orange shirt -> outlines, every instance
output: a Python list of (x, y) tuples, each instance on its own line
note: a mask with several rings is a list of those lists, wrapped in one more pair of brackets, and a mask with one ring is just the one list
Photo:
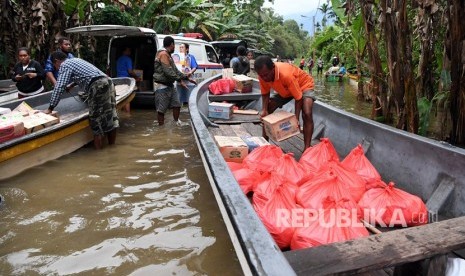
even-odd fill
[(295, 66), (291, 64), (279, 62), (275, 62), (275, 77), (273, 82), (265, 82), (259, 76), (259, 81), (262, 94), (269, 94), (272, 87), (281, 97), (285, 98), (292, 97), (297, 100), (300, 100), (302, 97), (303, 91), (312, 90), (314, 89), (314, 81), (312, 77), (304, 71)]

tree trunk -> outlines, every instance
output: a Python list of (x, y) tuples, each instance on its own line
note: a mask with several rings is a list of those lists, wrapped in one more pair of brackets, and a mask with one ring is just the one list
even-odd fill
[[(403, 0), (382, 0), (381, 3), (386, 42), (388, 67), (389, 71), (388, 85), (392, 96), (391, 98), (394, 102), (398, 119), (396, 126), (397, 128), (407, 130), (413, 133), (418, 133), (418, 112), (416, 95), (413, 80), (411, 43), (409, 26), (407, 16), (407, 1)], [(387, 113), (386, 117), (391, 115)]]
[(436, 43), (437, 37), (434, 26), (439, 26), (437, 15), (438, 6), (434, 2), (425, 0), (416, 0), (419, 5), (418, 10), (417, 31), (420, 41), (420, 53), (418, 69), (416, 80), (417, 87), (416, 88), (418, 97), (426, 97), (430, 102), (434, 95), (434, 81), (433, 72), (436, 67), (435, 58), (434, 46)]
[(459, 145), (465, 145), (465, 62), (465, 25), (463, 21), (465, 17), (465, 2), (462, 0), (449, 0), (449, 23), (450, 29), (451, 80), (451, 88), (450, 92), (451, 110), (452, 124), (451, 143)]
[(360, 5), (364, 22), (365, 30), (367, 35), (368, 55), (371, 63), (369, 67), (370, 72), (371, 76), (371, 87), (372, 102), (373, 106), (372, 111), (371, 118), (375, 119), (381, 111), (387, 110), (387, 96), (386, 92), (384, 84), (383, 86), (384, 75), (381, 64), (381, 60), (379, 55), (378, 44), (378, 40), (376, 36), (375, 24), (375, 20), (374, 15), (372, 12), (372, 2), (368, 0), (360, 0)]

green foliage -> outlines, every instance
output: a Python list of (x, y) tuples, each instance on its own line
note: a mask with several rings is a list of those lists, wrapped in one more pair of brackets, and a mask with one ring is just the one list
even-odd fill
[(419, 127), (418, 134), (424, 136), (426, 136), (429, 125), (430, 116), (432, 104), (426, 97), (422, 97), (417, 100), (418, 111), (419, 113)]
[(96, 10), (92, 15), (93, 23), (97, 25), (105, 24), (131, 26), (134, 21), (132, 16), (128, 13), (123, 13), (118, 7), (111, 5), (106, 5), (104, 8)]

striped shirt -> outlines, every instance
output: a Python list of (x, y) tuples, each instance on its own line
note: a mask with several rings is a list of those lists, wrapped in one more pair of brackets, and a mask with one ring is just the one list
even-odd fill
[(57, 106), (60, 100), (61, 94), (66, 91), (66, 87), (69, 83), (73, 82), (77, 84), (82, 90), (87, 90), (90, 83), (93, 78), (101, 76), (106, 76), (103, 72), (96, 67), (90, 63), (86, 61), (79, 58), (74, 58), (70, 59), (66, 59), (61, 65), (59, 69), (60, 73), (58, 77), (57, 82), (52, 93), (50, 103), (50, 107), (53, 108)]

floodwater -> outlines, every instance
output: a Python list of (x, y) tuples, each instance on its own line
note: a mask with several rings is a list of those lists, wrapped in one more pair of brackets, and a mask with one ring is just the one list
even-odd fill
[[(168, 115), (166, 125), (162, 127), (156, 126), (154, 110), (133, 110), (129, 114), (121, 113), (121, 127), (118, 132), (117, 145), (96, 152), (92, 147), (85, 147), (69, 155), (28, 170), (17, 176), (0, 182), (0, 193), (6, 200), (0, 207), (0, 275), (219, 275), (241, 275), (241, 270), (209, 184), (190, 126), (176, 127)], [(319, 100), (363, 116), (370, 113), (370, 104), (356, 102), (356, 88), (348, 83), (329, 82), (316, 78), (315, 82)], [(181, 113), (181, 120), (188, 121), (188, 113)]]

